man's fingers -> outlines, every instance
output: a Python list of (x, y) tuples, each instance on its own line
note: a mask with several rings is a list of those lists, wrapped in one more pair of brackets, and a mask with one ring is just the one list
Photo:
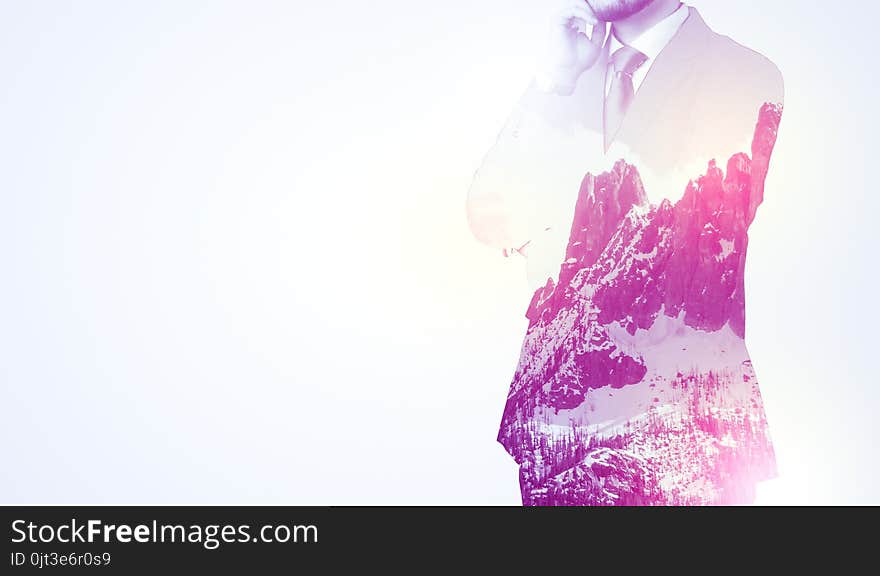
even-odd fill
[(556, 19), (560, 24), (567, 24), (576, 19), (586, 25), (596, 25), (599, 21), (592, 12), (582, 0), (567, 5), (558, 12)]
[(576, 0), (576, 2), (568, 5), (558, 13), (554, 21), (558, 26), (562, 26), (588, 38), (592, 43), (600, 46), (604, 41), (605, 24), (597, 19), (586, 3), (582, 0)]
[(590, 35), (590, 40), (593, 44), (599, 48), (603, 46), (605, 39), (605, 35), (606, 27), (605, 23), (598, 22), (593, 25), (591, 34)]
[(591, 19), (590, 21), (595, 24), (599, 24), (601, 23), (586, 0), (575, 0), (589, 15)]

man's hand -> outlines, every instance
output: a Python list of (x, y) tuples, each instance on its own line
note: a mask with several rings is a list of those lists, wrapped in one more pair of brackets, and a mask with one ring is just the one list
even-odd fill
[(606, 24), (598, 20), (585, 0), (564, 0), (563, 6), (551, 19), (545, 48), (539, 60), (536, 83), (542, 91), (568, 95), (572, 93), (581, 74), (595, 64), (601, 52), (605, 36)]

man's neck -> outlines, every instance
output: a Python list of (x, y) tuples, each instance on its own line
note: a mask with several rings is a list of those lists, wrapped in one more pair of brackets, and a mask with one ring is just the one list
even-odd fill
[(624, 19), (613, 22), (613, 32), (622, 43), (627, 44), (638, 38), (642, 34), (673, 13), (680, 7), (681, 3), (679, 0), (655, 0), (644, 9), (637, 13)]

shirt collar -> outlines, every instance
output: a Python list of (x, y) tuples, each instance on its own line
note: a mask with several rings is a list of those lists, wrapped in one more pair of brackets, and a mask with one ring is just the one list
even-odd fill
[[(648, 59), (648, 63), (652, 62), (669, 43), (687, 18), (689, 11), (687, 6), (683, 2), (677, 10), (633, 40), (629, 45), (643, 53)], [(613, 54), (618, 49), (623, 46), (614, 33), (613, 26), (609, 36), (609, 54)]]

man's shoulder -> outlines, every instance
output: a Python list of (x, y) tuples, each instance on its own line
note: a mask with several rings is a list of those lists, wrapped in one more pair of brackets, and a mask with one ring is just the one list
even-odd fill
[(759, 52), (743, 45), (729, 37), (709, 30), (707, 48), (703, 56), (703, 76), (705, 81), (713, 85), (718, 84), (730, 87), (734, 82), (740, 86), (740, 90), (751, 93), (766, 101), (782, 104), (784, 97), (784, 84), (783, 75), (775, 63)]

